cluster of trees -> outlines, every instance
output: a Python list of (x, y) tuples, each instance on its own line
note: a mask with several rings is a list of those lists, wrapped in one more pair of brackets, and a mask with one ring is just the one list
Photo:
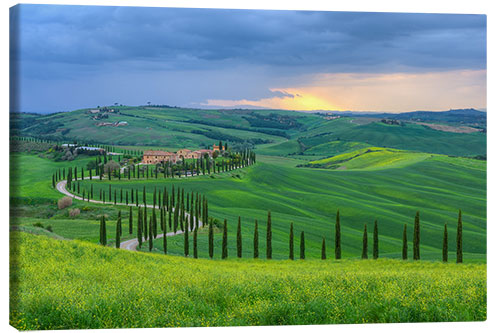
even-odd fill
[[(151, 251), (153, 247), (153, 240), (158, 237), (159, 232), (163, 232), (163, 243), (164, 252), (167, 253), (167, 239), (166, 234), (168, 230), (176, 233), (179, 231), (184, 232), (187, 238), (190, 230), (196, 233), (198, 228), (207, 225), (209, 220), (208, 213), (208, 203), (206, 198), (200, 194), (195, 192), (185, 193), (184, 189), (178, 187), (176, 192), (175, 186), (172, 185), (171, 194), (168, 194), (166, 187), (161, 191), (154, 190), (153, 197), (153, 207), (149, 209), (146, 203), (146, 192), (144, 188), (142, 199), (142, 206), (138, 206), (138, 191), (135, 192), (137, 208), (136, 229), (139, 246), (141, 248), (144, 242), (149, 242), (149, 250)], [(115, 246), (119, 249), (122, 234), (121, 211), (119, 211), (116, 229)], [(133, 207), (129, 205), (128, 233), (132, 235), (134, 228)], [(106, 245), (106, 230), (104, 217), (101, 217), (100, 240), (101, 244)], [(186, 256), (189, 255), (189, 246), (186, 249)], [(184, 239), (187, 245), (190, 239)]]

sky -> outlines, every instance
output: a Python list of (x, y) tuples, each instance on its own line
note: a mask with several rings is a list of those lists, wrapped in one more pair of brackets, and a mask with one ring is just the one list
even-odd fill
[(421, 110), (441, 111), (456, 108), (486, 108), (486, 15), (294, 11), (201, 9), (42, 5), (18, 5), (10, 9), (11, 111), (36, 112), (57, 112), (112, 104), (143, 105), (147, 103), (196, 108), (267, 108), (311, 111), (316, 110), (336, 110), (402, 112)]

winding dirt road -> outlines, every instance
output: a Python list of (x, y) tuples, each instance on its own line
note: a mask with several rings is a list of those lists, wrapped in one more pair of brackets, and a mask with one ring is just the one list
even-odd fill
[[(91, 199), (87, 200), (80, 196), (70, 193), (66, 188), (67, 180), (62, 180), (56, 184), (56, 189), (61, 193), (67, 196), (75, 199), (93, 203), (102, 204), (109, 204), (114, 205), (114, 202), (105, 202)], [(120, 248), (127, 250), (136, 251), (139, 244), (137, 237), (129, 240), (120, 243)], [(178, 229), (176, 233), (172, 232), (166, 233), (167, 238), (168, 237), (183, 233), (184, 232)], [(116, 205), (127, 206), (136, 206), (134, 204), (116, 203)], [(198, 220), (198, 226), (201, 227), (202, 225), (202, 220)], [(156, 239), (163, 237), (163, 233), (157, 235)], [(147, 208), (153, 208), (153, 205), (146, 205)], [(186, 218), (189, 218), (189, 213), (185, 213)], [(143, 238), (143, 243), (147, 241), (147, 240)], [(83, 179), (90, 179), (88, 176)], [(145, 205), (143, 204), (139, 207), (144, 207)], [(188, 228), (189, 232), (191, 230)]]

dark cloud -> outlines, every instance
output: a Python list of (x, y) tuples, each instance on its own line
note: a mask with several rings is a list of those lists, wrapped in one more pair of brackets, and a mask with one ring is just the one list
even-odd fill
[[(38, 5), (19, 5), (11, 9), (11, 30), (15, 41), (11, 45), (11, 62), (18, 67), (20, 78), (28, 80), (85, 79), (99, 75), (111, 77), (117, 73), (148, 73), (157, 80), (161, 72), (178, 71), (218, 71), (217, 84), (226, 84), (224, 72), (229, 73), (236, 69), (248, 68), (250, 80), (255, 83), (254, 68), (262, 71), (267, 83), (280, 77), (283, 82), (294, 76), (313, 73), (338, 72), (382, 72), (466, 69), (484, 69), (486, 65), (486, 17), (482, 15), (419, 14), (241, 10), (154, 8), (138, 7), (70, 6)], [(278, 96), (281, 92), (270, 93), (267, 85), (245, 96), (239, 91), (239, 98), (261, 98)], [(245, 75), (239, 75), (238, 84), (246, 89)], [(232, 89), (228, 89), (228, 99), (232, 94)]]

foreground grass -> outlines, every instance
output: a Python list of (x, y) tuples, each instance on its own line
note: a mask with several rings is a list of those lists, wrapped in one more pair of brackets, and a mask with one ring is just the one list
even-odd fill
[(414, 263), (388, 259), (375, 261), (345, 260), (340, 262), (315, 260), (297, 261), (230, 260), (224, 261), (195, 260), (169, 256), (127, 252), (77, 241), (64, 241), (18, 232), (11, 232), (11, 297), (10, 320), (12, 325), (20, 330), (52, 329), (141, 327), (260, 325), (440, 321), (477, 321), (486, 319), (486, 264), (460, 265), (424, 262)]

